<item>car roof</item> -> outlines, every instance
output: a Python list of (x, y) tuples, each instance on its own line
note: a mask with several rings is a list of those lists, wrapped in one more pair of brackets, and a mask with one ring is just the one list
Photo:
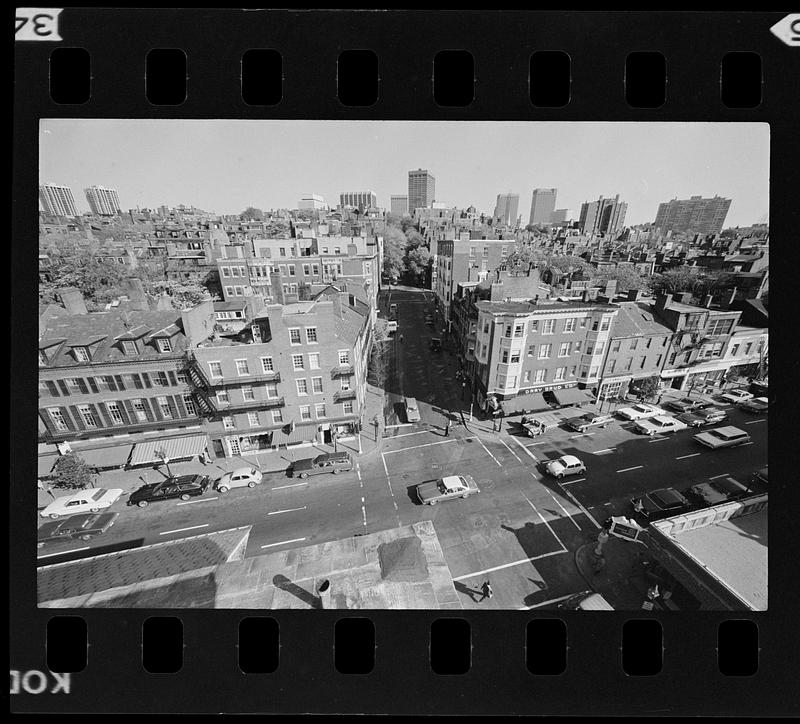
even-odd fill
[(459, 488), (463, 487), (463, 482), (460, 476), (446, 476), (441, 479), (443, 484), (447, 489)]
[(226, 475), (236, 475), (249, 474), (256, 469), (255, 466), (246, 466), (248, 467), (243, 467), (235, 469), (226, 473)]
[(683, 503), (684, 499), (683, 495), (673, 488), (665, 488), (650, 492), (647, 497), (667, 503)]
[[(666, 421), (667, 422), (671, 422), (673, 418), (669, 416), (665, 415), (658, 415), (650, 419), (650, 421), (657, 420), (662, 422)], [(646, 419), (645, 422), (649, 422)]]
[(163, 481), (164, 485), (166, 483), (183, 484), (197, 480), (202, 478), (203, 476), (196, 474), (187, 474), (185, 475), (175, 476), (167, 479)]
[(316, 460), (342, 460), (349, 459), (349, 453), (342, 451), (331, 453), (325, 453), (317, 456)]
[(562, 464), (567, 465), (572, 465), (581, 463), (580, 459), (575, 456), (571, 455), (564, 455), (558, 459)]
[(722, 436), (729, 436), (748, 435), (747, 432), (733, 426), (723, 426), (725, 427), (716, 428), (709, 432), (715, 433)]

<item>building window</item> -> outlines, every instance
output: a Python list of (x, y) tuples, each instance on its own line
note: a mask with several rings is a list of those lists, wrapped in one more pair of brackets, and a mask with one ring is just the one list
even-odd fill
[(306, 335), (307, 343), (314, 344), (318, 342), (317, 333), (317, 327), (307, 327), (305, 331), (306, 331)]
[(124, 425), (124, 420), (122, 416), (119, 404), (117, 401), (106, 401), (106, 407), (112, 420), (112, 424), (117, 425)]
[(245, 359), (239, 359), (235, 360), (237, 372), (238, 376), (246, 376), (250, 375), (248, 361)]
[(229, 394), (228, 390), (218, 390), (216, 393), (216, 399), (219, 404), (226, 404), (230, 402)]
[(226, 298), (229, 297), (234, 296), (234, 288), (231, 286), (226, 285), (224, 288), (224, 294)]
[(351, 384), (350, 377), (344, 377), (340, 378), (340, 389), (343, 391), (347, 391), (351, 389)]
[(236, 285), (234, 288), (235, 296), (244, 296), (244, 289), (242, 286)]
[(314, 369), (320, 369), (320, 357), (319, 353), (309, 353), (308, 357), (309, 363), (309, 368), (313, 370)]
[(531, 320), (529, 326), (529, 333), (533, 333), (538, 331), (538, 328), (539, 320)]
[(349, 350), (339, 350), (338, 355), (339, 365), (342, 366), (349, 365), (350, 363)]
[(292, 357), (293, 370), (304, 370), (304, 362), (302, 354), (293, 354)]
[(535, 351), (535, 345), (529, 345), (527, 351), (527, 356), (530, 357), (534, 357)]
[(222, 278), (229, 278), (231, 275), (230, 268), (228, 267), (220, 267), (221, 274)]
[(136, 399), (131, 401), (131, 403), (138, 421), (143, 422), (147, 422), (149, 418), (143, 401), (140, 399)]
[(128, 356), (135, 356), (138, 352), (137, 345), (132, 341), (126, 340), (122, 342), (123, 353)]
[(250, 386), (242, 386), (241, 390), (242, 392), (244, 401), (255, 401), (255, 396), (253, 388)]
[(58, 408), (49, 408), (48, 412), (53, 423), (57, 430), (62, 431), (66, 431), (69, 429), (63, 414), (62, 410)]
[(235, 430), (235, 422), (233, 417), (229, 416), (222, 417), (223, 426), (225, 430)]
[(343, 414), (353, 414), (354, 408), (353, 401), (345, 401), (343, 404)]
[(640, 369), (644, 369), (646, 362), (646, 357), (641, 357), (640, 362)]
[(744, 355), (745, 356), (749, 356), (751, 352), (753, 344), (754, 343), (748, 343), (745, 348)]
[(524, 331), (524, 325), (520, 324), (514, 326), (514, 336), (515, 338), (519, 338), (523, 337)]
[(648, 338), (646, 342), (645, 347), (646, 349), (650, 349), (653, 340), (651, 339), (653, 338)]
[(673, 365), (674, 364), (677, 357), (678, 352), (677, 351), (672, 353), (669, 357), (668, 363), (669, 365)]
[(609, 329), (610, 323), (610, 317), (606, 316), (602, 318), (601, 326), (600, 327), (600, 331), (606, 331)]
[(559, 351), (559, 357), (565, 357), (571, 354), (571, 342), (564, 342), (560, 344)]
[(191, 394), (184, 394), (182, 400), (183, 398), (184, 405), (189, 416), (197, 416), (197, 409), (193, 398)]
[(318, 419), (326, 417), (325, 403), (316, 403), (315, 406), (315, 414)]
[(565, 320), (564, 332), (567, 333), (574, 332), (576, 320), (575, 318), (569, 318)]
[(297, 379), (296, 382), (297, 394), (304, 396), (308, 394), (308, 388), (306, 379)]
[(290, 339), (290, 345), (298, 345), (302, 344), (301, 340), (300, 329), (296, 327), (296, 329), (289, 329)]
[(158, 338), (156, 341), (159, 352), (172, 352), (170, 340), (165, 338)]
[(542, 334), (553, 334), (555, 326), (555, 319), (547, 319), (543, 321)]
[(587, 377), (588, 367), (582, 364), (580, 374), (581, 378), (585, 378)]
[(504, 333), (504, 337), (509, 338), (511, 338), (513, 329), (513, 325), (509, 324), (508, 323), (505, 327)]
[(612, 342), (611, 348), (610, 352), (620, 352), (621, 342), (618, 340)]
[(166, 397), (161, 396), (156, 398), (162, 417), (167, 418), (172, 418), (173, 416), (168, 401)]
[(88, 428), (97, 428), (97, 423), (91, 410), (88, 405), (81, 405), (77, 408), (80, 414), (84, 424)]
[(259, 424), (259, 416), (257, 411), (248, 412), (248, 422), (251, 427), (258, 426)]
[(319, 275), (319, 265), (317, 264), (313, 264), (312, 267), (314, 277)]
[(636, 350), (638, 345), (638, 338), (637, 340), (636, 338), (631, 340), (630, 345), (630, 350)]
[(736, 356), (740, 347), (740, 344), (736, 344), (732, 346), (731, 351), (731, 356)]
[(275, 423), (279, 423), (283, 422), (282, 410), (278, 409), (272, 411), (272, 422)]
[(565, 380), (567, 368), (565, 367), (560, 367), (555, 369), (554, 381), (561, 381)]
[(262, 369), (264, 373), (270, 373), (274, 371), (273, 357), (261, 357)]
[(289, 276), (293, 277), (296, 276), (296, 271), (295, 266), (293, 263), (292, 265), (288, 265), (288, 270)]
[(322, 377), (311, 377), (312, 385), (312, 392), (315, 394), (319, 394), (323, 393), (323, 382)]
[(543, 368), (538, 368), (540, 369), (535, 370), (534, 377), (534, 383), (541, 383), (546, 381), (547, 370)]
[(574, 351), (579, 354), (582, 350), (582, 341), (577, 341), (575, 344)]
[(208, 362), (211, 378), (222, 378), (223, 374), (221, 362), (214, 361), (216, 362)]
[(661, 355), (659, 354), (656, 359), (655, 364), (656, 367), (660, 367), (663, 355)]
[(508, 363), (509, 357), (509, 350), (502, 350), (502, 355), (501, 360), (504, 364)]
[(523, 380), (524, 383), (530, 383), (531, 377), (531, 371), (527, 369), (524, 373)]
[(73, 348), (75, 355), (76, 359), (82, 362), (86, 362), (90, 361), (90, 357), (87, 347), (78, 346)]
[(304, 405), (299, 407), (300, 415), (302, 421), (307, 421), (312, 419), (311, 414), (311, 410), (309, 405)]
[(625, 371), (629, 371), (633, 368), (632, 367), (633, 358), (629, 358), (627, 361), (625, 369), (627, 370)]
[(603, 352), (604, 344), (603, 342), (597, 342), (594, 349), (594, 354), (600, 354)]
[(572, 366), (570, 369), (570, 375), (571, 377), (575, 377), (577, 370), (577, 366)]
[(151, 372), (150, 376), (153, 386), (170, 386), (168, 377), (165, 371), (158, 371), (156, 372)]
[(497, 374), (497, 387), (503, 389), (506, 387), (506, 375), (501, 374)]
[(537, 359), (546, 359), (550, 357), (552, 344), (540, 344)]
[(266, 390), (266, 395), (267, 399), (277, 399), (279, 395), (278, 388), (276, 383), (271, 382), (266, 384), (265, 388)]
[(609, 374), (613, 373), (615, 369), (616, 365), (616, 360), (612, 360), (610, 363), (609, 370)]
[(512, 351), (510, 361), (512, 364), (521, 362), (520, 361), (520, 351)]
[(486, 334), (489, 332), (489, 326), (490, 326), (488, 321), (485, 321), (483, 327), (483, 333)]
[[(178, 370), (180, 371), (176, 371), (176, 379), (179, 384), (188, 384), (189, 381), (187, 373), (183, 370)], [(110, 377), (106, 379), (111, 379)]]

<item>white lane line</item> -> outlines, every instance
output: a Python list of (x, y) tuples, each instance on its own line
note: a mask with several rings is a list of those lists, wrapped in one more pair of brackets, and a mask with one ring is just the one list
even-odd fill
[(724, 477), (729, 475), (729, 473), (723, 473), (709, 478), (709, 480), (713, 480), (719, 478)]
[(539, 445), (550, 444), (550, 441), (540, 441), (538, 442), (529, 443), (526, 445), (527, 447), (531, 446), (535, 446)]
[(582, 434), (575, 435), (568, 438), (570, 440), (582, 437), (594, 435), (596, 433), (580, 433)]
[(386, 425), (385, 424), (384, 429), (391, 429), (408, 427), (413, 426), (413, 423), (403, 423), (401, 424), (390, 425)]
[(405, 433), (401, 434), (392, 436), (390, 440), (408, 436), (423, 434), (432, 432), (432, 430), (422, 430), (417, 432)]
[(750, 442), (744, 443), (739, 446), (746, 446), (754, 444), (752, 441)]
[(70, 549), (55, 553), (45, 554), (46, 555), (37, 556), (37, 560), (55, 556), (64, 555), (80, 551), (88, 550), (92, 547), (89, 546), (79, 548), (75, 549)]
[(562, 483), (558, 483), (564, 493), (589, 519), (595, 526), (595, 527), (599, 529), (602, 527), (586, 508), (572, 495), (569, 491), (562, 487), (564, 484)]
[(745, 422), (744, 424), (750, 425), (751, 424), (755, 424), (764, 422), (768, 421), (765, 419), (758, 419), (760, 420), (756, 420)]
[(544, 517), (529, 499), (523, 494), (523, 496), (540, 518), (541, 520), (561, 546), (563, 552), (567, 552), (567, 548), (561, 540), (555, 533), (547, 521)]
[(674, 459), (679, 460), (684, 459), (696, 456), (698, 456), (702, 453), (693, 453), (695, 454), (691, 454), (677, 457)]
[(579, 482), (585, 481), (587, 479), (585, 478), (580, 478), (569, 481), (561, 482), (557, 483), (562, 486), (565, 485), (570, 485)]
[(307, 509), (307, 506), (303, 506), (298, 508), (281, 510), (269, 512), (268, 515), (269, 516), (277, 514), (292, 512), (296, 512), (295, 511)]
[(305, 482), (301, 482), (303, 483), (288, 484), (288, 485), (279, 486), (271, 488), (272, 491), (277, 490), (296, 487), (309, 485), (309, 483)]
[(658, 438), (652, 439), (649, 441), (650, 443), (664, 441), (668, 439), (667, 437), (660, 437)]
[(594, 451), (594, 454), (598, 454), (608, 452), (612, 452), (616, 450), (616, 448), (608, 448), (606, 449), (602, 449)]
[(389, 476), (388, 469), (386, 463), (385, 457), (385, 453), (381, 453), (381, 457), (387, 479)]
[(517, 460), (522, 465), (522, 461), (516, 454), (507, 444), (503, 439), (499, 439), (499, 440)]
[(527, 563), (544, 558), (570, 552), (565, 549), (563, 550), (557, 551), (515, 561), (510, 563), (504, 564), (483, 570), (452, 578), (452, 580), (457, 581), (464, 580), (469, 578), (481, 576), (495, 571), (511, 567)]
[(384, 455), (401, 452), (405, 452), (409, 450), (432, 446), (437, 445), (450, 443), (458, 441), (460, 439), (469, 440), (472, 438), (455, 438), (446, 440), (418, 445), (408, 447), (396, 450), (388, 450), (382, 453)]
[[(571, 514), (563, 507), (558, 499), (554, 496), (552, 492), (549, 488), (545, 488), (552, 499), (570, 520), (575, 526), (578, 530), (582, 530), (581, 529), (580, 525), (573, 519)], [(529, 474), (536, 479), (532, 472)]]
[(484, 449), (491, 458), (495, 461), (498, 466), (502, 467), (502, 465), (488, 449), (484, 444), (480, 438), (475, 438)]
[(158, 535), (166, 535), (174, 533), (184, 532), (185, 531), (208, 527), (210, 524), (201, 524), (203, 525), (198, 525), (190, 527), (162, 532)]
[(620, 473), (642, 468), (644, 466), (642, 465), (632, 467), (618, 470), (616, 472)]
[(361, 500), (362, 505), (361, 506), (363, 524), (366, 528), (367, 522), (365, 506), (365, 500), (363, 496)]
[(535, 461), (538, 461), (535, 455), (529, 451), (527, 447), (516, 437), (510, 438), (515, 441), (522, 449), (523, 451)]
[(306, 539), (304, 536), (303, 538), (293, 539), (279, 542), (271, 544), (268, 544), (260, 546), (262, 549), (275, 546), (287, 544), (296, 542), (305, 541)]
[(567, 594), (567, 595), (554, 599), (552, 599), (536, 604), (529, 606), (524, 606), (517, 609), (518, 610), (528, 610), (552, 604), (558, 603), (569, 598), (575, 594)]
[(179, 506), (183, 506), (198, 503), (202, 503), (214, 501), (220, 499), (216, 495), (215, 497), (205, 498), (195, 500), (177, 503), (176, 507)]

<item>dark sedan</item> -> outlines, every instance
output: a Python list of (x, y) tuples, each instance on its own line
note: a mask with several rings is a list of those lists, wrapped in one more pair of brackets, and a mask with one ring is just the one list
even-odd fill
[(38, 530), (38, 536), (37, 547), (41, 547), (48, 543), (70, 541), (76, 539), (86, 541), (107, 531), (114, 523), (118, 517), (119, 513), (89, 513), (75, 515), (62, 519), (44, 523)]
[(637, 499), (631, 501), (634, 512), (650, 521), (654, 521), (688, 511), (691, 507), (690, 501), (682, 494), (673, 488), (666, 488), (651, 492)]
[(178, 498), (186, 502), (192, 497), (203, 496), (210, 484), (210, 476), (191, 474), (172, 477), (158, 483), (144, 485), (131, 494), (127, 503), (129, 505), (136, 505), (140, 507), (146, 507), (149, 503)]
[(689, 412), (706, 407), (710, 404), (703, 399), (682, 398), (678, 400), (669, 401), (663, 404), (664, 407), (673, 411), (682, 413)]

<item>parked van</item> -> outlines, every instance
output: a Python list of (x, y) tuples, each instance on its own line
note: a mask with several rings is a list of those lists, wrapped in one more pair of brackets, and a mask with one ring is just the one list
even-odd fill
[(410, 397), (406, 398), (404, 403), (407, 421), (408, 422), (415, 422), (421, 420), (417, 402), (415, 398)]
[(398, 323), (393, 320), (388, 322), (387, 327), (387, 332), (389, 333), (393, 333), (397, 331), (398, 329)]
[(593, 611), (614, 610), (612, 606), (599, 594), (591, 591), (586, 591), (574, 595), (558, 604), (558, 608), (562, 610), (574, 610)]
[(388, 316), (389, 320), (396, 320), (397, 318), (397, 305), (395, 304), (391, 304), (389, 305), (389, 309)]

